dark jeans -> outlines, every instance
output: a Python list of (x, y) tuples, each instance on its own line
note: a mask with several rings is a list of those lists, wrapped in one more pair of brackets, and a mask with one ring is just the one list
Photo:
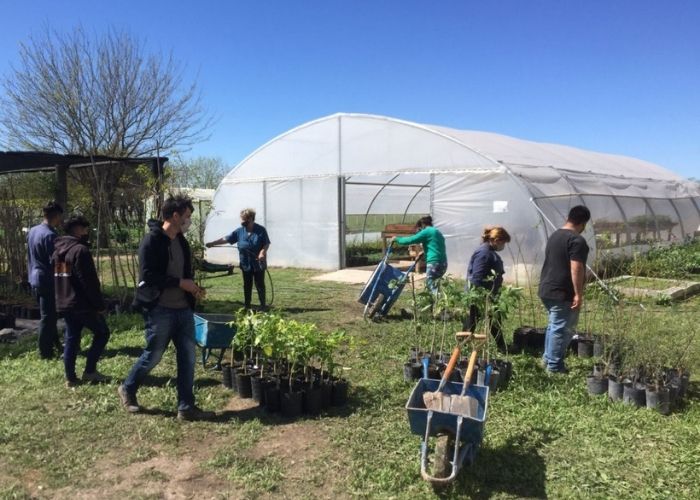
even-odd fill
[(38, 303), (40, 311), (40, 320), (38, 330), (38, 343), (40, 356), (45, 359), (54, 358), (54, 345), (60, 352), (61, 346), (57, 329), (57, 317), (54, 291), (53, 287), (32, 287), (32, 293)]
[(244, 297), (245, 307), (249, 310), (251, 306), (252, 292), (253, 281), (255, 285), (260, 303), (261, 308), (266, 308), (265, 270), (261, 270), (259, 271), (243, 271), (244, 291)]
[[(501, 324), (496, 314), (491, 315), (490, 333), (499, 348), (505, 348), (506, 346), (502, 331)], [(463, 324), (464, 331), (476, 333), (475, 330), (478, 324), (481, 319), (481, 315), (478, 308), (475, 306), (471, 306), (469, 315), (465, 320)]]
[(102, 354), (110, 336), (110, 332), (104, 317), (100, 314), (93, 312), (76, 313), (70, 312), (66, 312), (64, 316), (66, 327), (64, 338), (65, 343), (64, 350), (64, 356), (65, 376), (67, 380), (77, 380), (75, 369), (76, 359), (80, 349), (81, 335), (83, 328), (87, 328), (93, 332), (93, 340), (87, 354), (87, 359), (85, 367), (85, 373), (95, 373), (97, 362)]
[(194, 406), (195, 401), (193, 391), (196, 348), (193, 312), (191, 308), (177, 309), (158, 306), (144, 313), (146, 345), (141, 355), (132, 368), (123, 385), (129, 394), (135, 395), (148, 373), (159, 363), (171, 339), (176, 349), (178, 410), (187, 410)]

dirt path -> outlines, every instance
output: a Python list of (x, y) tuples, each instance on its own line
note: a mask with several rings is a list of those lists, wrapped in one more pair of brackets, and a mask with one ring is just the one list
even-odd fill
[[(205, 466), (221, 451), (230, 453), (235, 447), (235, 430), (229, 440), (224, 436), (209, 440), (206, 447), (202, 445), (202, 434), (207, 429), (197, 428), (180, 443), (176, 452), (155, 450), (155, 456), (123, 466), (123, 452), (116, 451), (94, 463), (94, 487), (79, 489), (68, 487), (48, 492), (29, 487), (33, 496), (75, 500), (126, 498), (199, 499), (290, 498), (310, 498), (327, 499), (344, 497), (333, 492), (333, 484), (338, 482), (337, 474), (328, 463), (333, 454), (328, 437), (328, 430), (322, 419), (288, 422), (268, 417), (263, 424), (262, 432), (254, 445), (234, 455), (238, 460), (230, 467), (218, 468)], [(275, 480), (271, 489), (256, 489), (254, 483), (270, 464), (274, 465)], [(252, 400), (233, 397), (222, 413), (254, 409), (256, 405)]]

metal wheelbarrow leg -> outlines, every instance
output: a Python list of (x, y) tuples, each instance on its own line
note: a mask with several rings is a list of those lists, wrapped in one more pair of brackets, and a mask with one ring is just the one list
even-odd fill
[[(453, 437), (454, 443), (454, 448), (451, 459), (451, 469), (446, 477), (439, 477), (428, 474), (428, 446), (433, 415), (433, 411), (429, 411), (427, 418), (426, 432), (423, 440), (421, 444), (421, 475), (423, 479), (434, 484), (443, 485), (447, 484), (455, 479), (467, 455), (471, 449), (471, 444), (461, 444), (460, 437), (463, 420), (462, 416), (457, 417), (456, 433)], [(443, 469), (444, 472), (448, 472), (446, 466), (442, 466), (437, 469)], [(443, 457), (435, 457), (438, 460), (443, 460)], [(450, 457), (444, 457), (446, 459)]]

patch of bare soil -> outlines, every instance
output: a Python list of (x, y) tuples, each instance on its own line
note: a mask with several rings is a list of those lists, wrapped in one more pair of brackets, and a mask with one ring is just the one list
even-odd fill
[(192, 450), (186, 450), (181, 454), (176, 456), (160, 454), (145, 461), (132, 463), (126, 466), (119, 466), (114, 463), (104, 462), (96, 465), (100, 470), (94, 482), (96, 487), (75, 491), (72, 487), (53, 492), (52, 498), (69, 498), (73, 500), (132, 498), (159, 498), (173, 500), (196, 498), (206, 499), (237, 498), (229, 483), (212, 473), (200, 468), (205, 458), (192, 453)]
[[(156, 456), (124, 466), (122, 457), (128, 450), (118, 450), (94, 464), (92, 487), (81, 489), (67, 487), (49, 492), (30, 490), (38, 498), (54, 498), (76, 500), (143, 498), (174, 499), (236, 499), (251, 498), (250, 493), (240, 486), (227, 480), (224, 475), (205, 468), (204, 464), (220, 450), (230, 445), (225, 437), (207, 442), (207, 446), (202, 446), (200, 430), (182, 441), (176, 454), (156, 450)], [(305, 498), (323, 499), (332, 498), (337, 499), (345, 497), (333, 491), (341, 472), (333, 463), (333, 454), (323, 420), (286, 423), (282, 420), (267, 423), (263, 434), (254, 446), (241, 453), (252, 461), (271, 459), (280, 466), (283, 478), (274, 491), (256, 498), (292, 499)], [(252, 400), (233, 397), (221, 413), (254, 410), (258, 405)]]
[(284, 479), (278, 490), (263, 498), (285, 498), (294, 499), (299, 498), (336, 499), (344, 497), (333, 491), (333, 486), (338, 483), (340, 471), (333, 468), (330, 459), (333, 453), (326, 430), (320, 421), (301, 421), (270, 427), (254, 447), (249, 450), (245, 455), (255, 460), (270, 458), (281, 462)]

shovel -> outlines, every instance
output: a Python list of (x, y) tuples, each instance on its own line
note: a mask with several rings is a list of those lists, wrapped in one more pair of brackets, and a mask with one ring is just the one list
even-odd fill
[[(475, 416), (478, 408), (478, 403), (476, 399), (465, 395), (468, 388), (471, 383), (471, 379), (477, 358), (477, 351), (475, 347), (471, 354), (463, 383), (462, 390), (460, 395), (452, 395), (450, 398), (449, 412), (455, 414), (466, 416)], [(484, 340), (486, 335), (472, 335), (475, 340)], [(457, 334), (458, 337), (461, 336), (468, 338), (472, 336), (469, 332), (465, 334)]]
[(450, 377), (457, 363), (460, 353), (460, 344), (455, 346), (445, 371), (436, 392), (423, 392), (423, 399), (426, 409), (445, 412), (449, 411), (451, 399), (449, 395), (442, 392), (443, 389)]

